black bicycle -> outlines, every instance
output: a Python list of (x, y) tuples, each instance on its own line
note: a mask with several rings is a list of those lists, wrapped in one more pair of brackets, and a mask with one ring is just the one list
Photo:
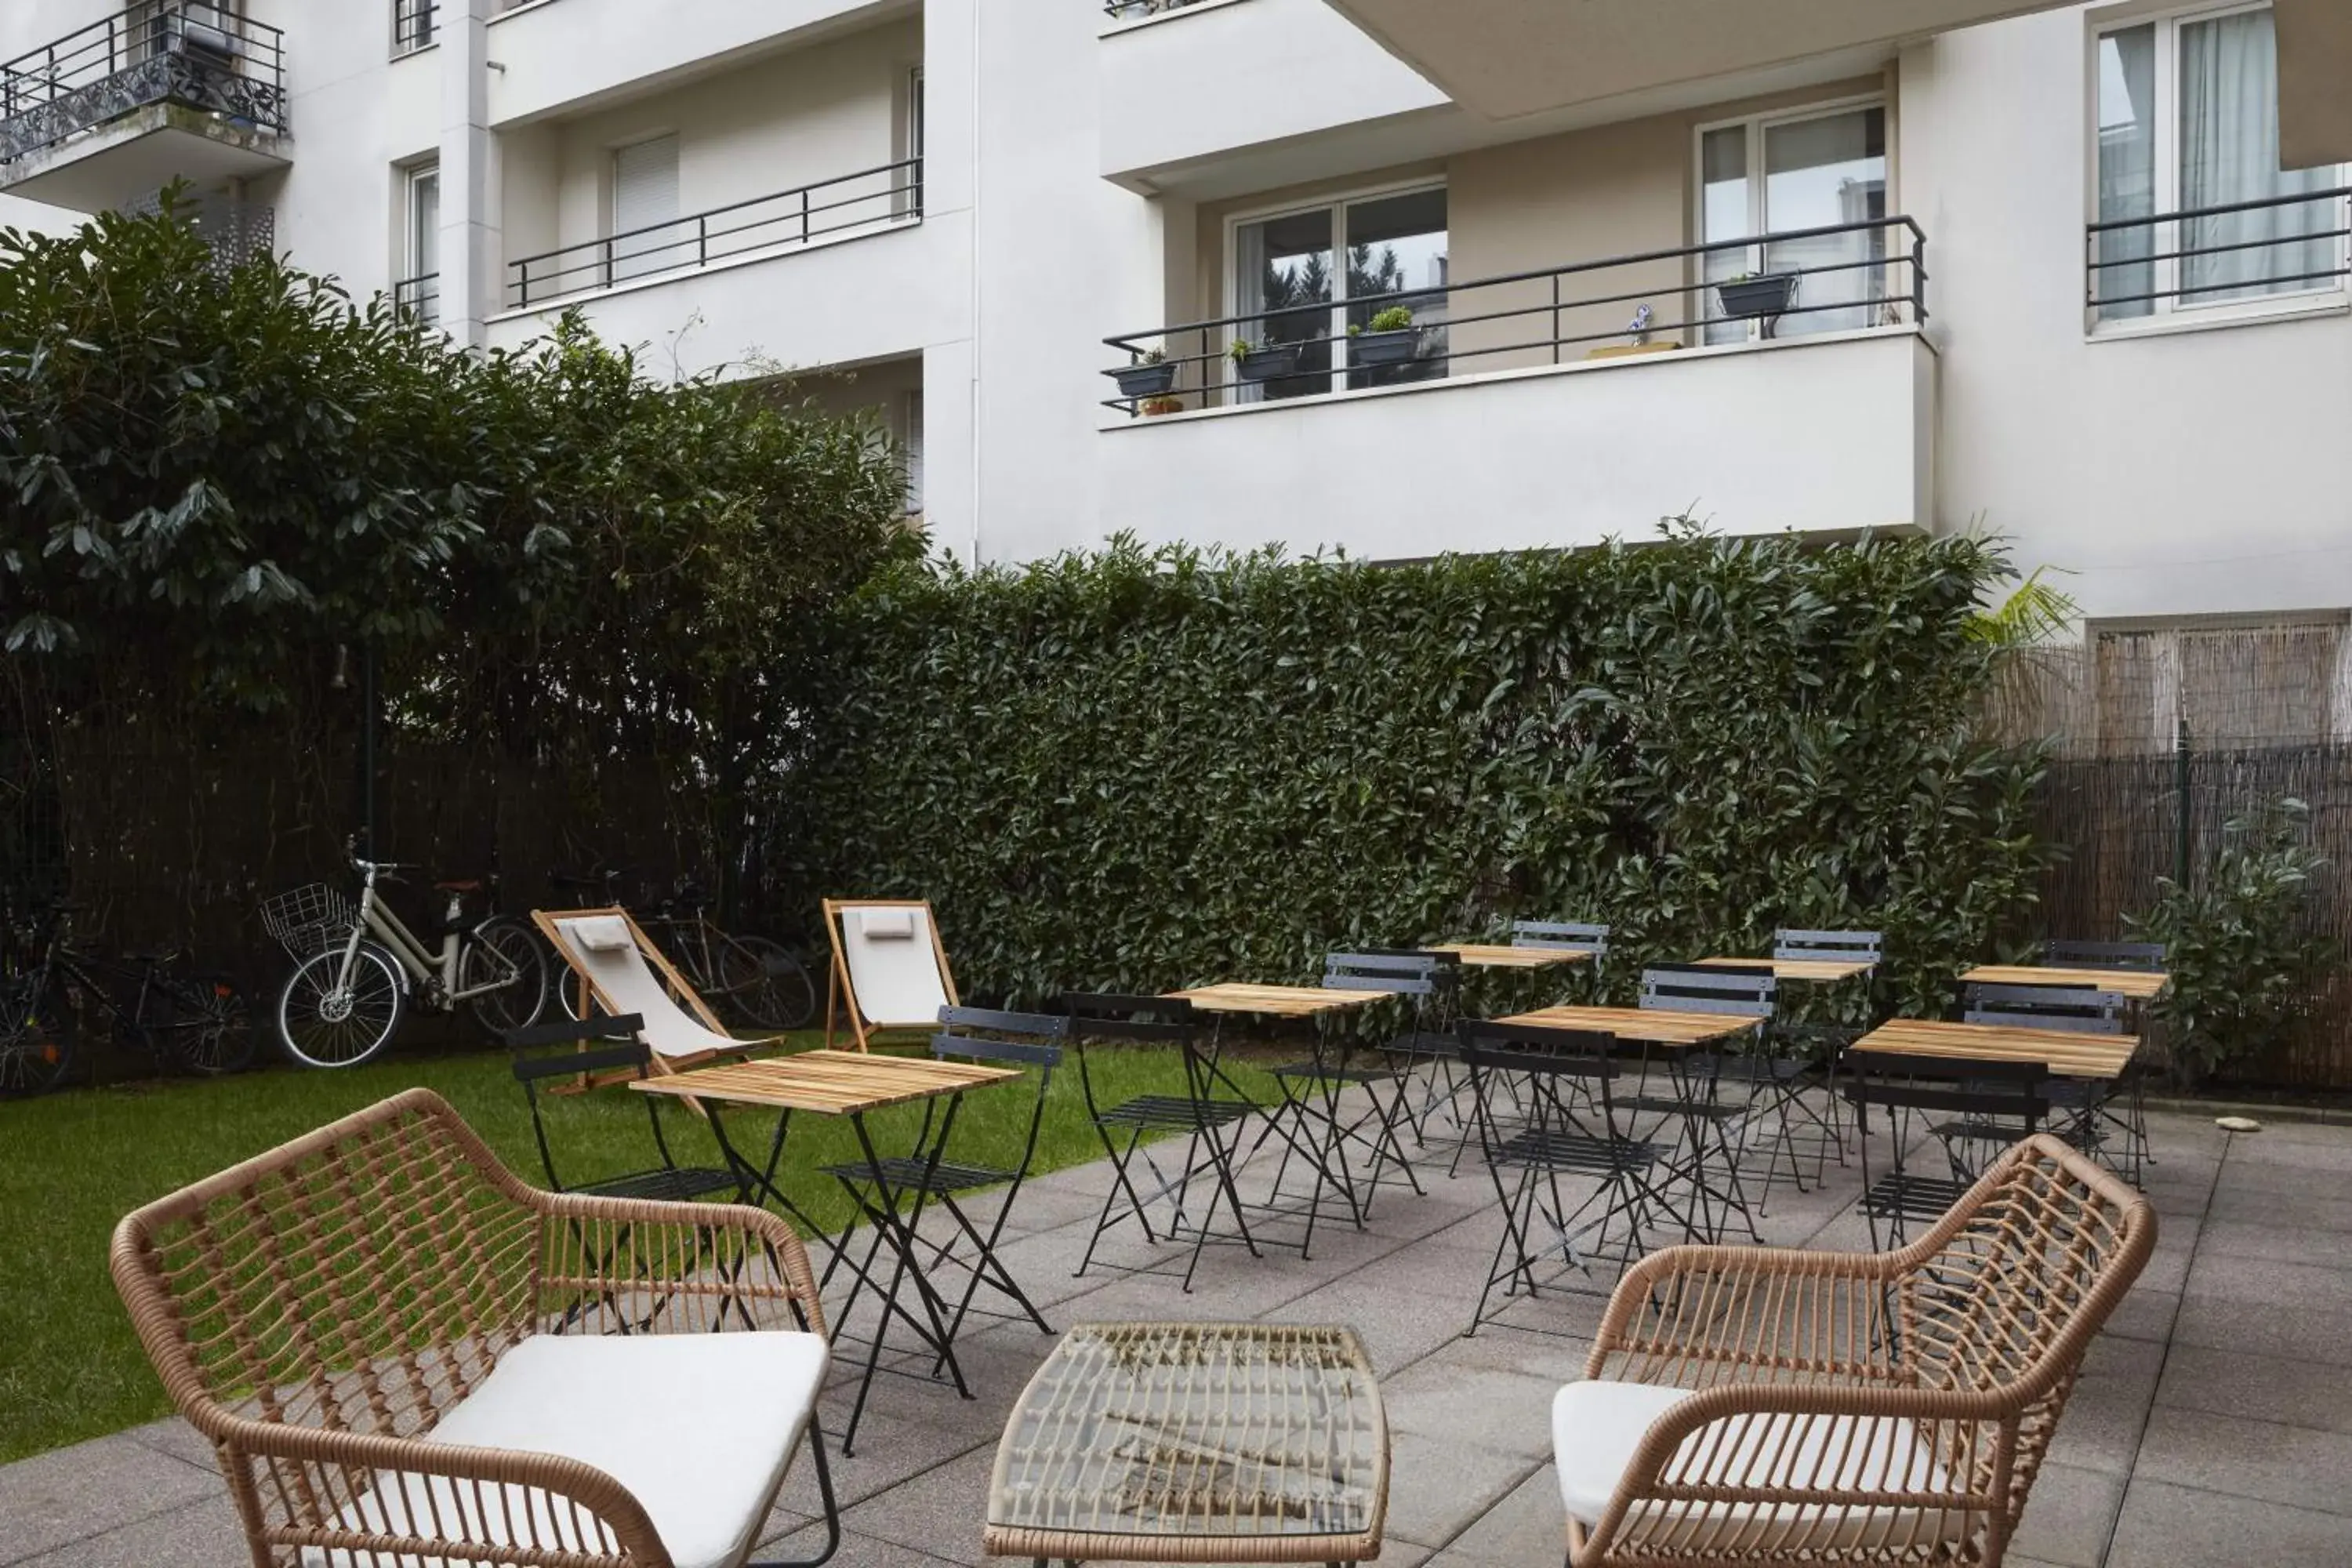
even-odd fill
[(61, 1085), (72, 1066), (84, 1017), (101, 1013), (117, 1044), (146, 1053), (163, 1068), (215, 1077), (249, 1067), (257, 1048), (252, 1013), (241, 989), (226, 974), (184, 968), (184, 953), (170, 950), (103, 957), (73, 943), (69, 920), (80, 906), (55, 900), (42, 907), (27, 925), (15, 963), (0, 977), (0, 1097), (42, 1094)]
[[(816, 1000), (814, 984), (800, 959), (781, 943), (766, 937), (729, 933), (709, 918), (709, 899), (699, 884), (688, 879), (678, 883), (675, 894), (637, 921), (704, 1000), (730, 1026), (782, 1032), (805, 1027), (815, 1015)], [(619, 908), (623, 868), (612, 868), (583, 875), (557, 872), (549, 876), (550, 885), (585, 902)], [(558, 987), (564, 1010), (577, 1016), (577, 987), (566, 984)]]

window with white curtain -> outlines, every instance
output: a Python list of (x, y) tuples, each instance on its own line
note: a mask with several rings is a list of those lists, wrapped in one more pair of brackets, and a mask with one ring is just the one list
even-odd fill
[[(1703, 244), (1747, 240), (1706, 251), (1700, 267), (1706, 343), (1743, 342), (1765, 330), (1762, 319), (1732, 317), (1722, 308), (1717, 285), (1744, 277), (1793, 274), (1795, 279), (1777, 336), (1886, 325), (1887, 114), (1884, 104), (1874, 101), (1834, 107), (1816, 107), (1703, 126), (1699, 132), (1699, 226)], [(1827, 228), (1839, 231), (1791, 239), (1770, 237)]]
[(2265, 4), (2190, 11), (2102, 30), (2094, 38), (2095, 229), (2090, 248), (2092, 310), (2099, 323), (2126, 322), (2233, 307), (2344, 288), (2346, 208), (2343, 198), (2316, 196), (2343, 184), (2338, 164), (2295, 171), (2280, 168), (2276, 41), (2271, 6)]

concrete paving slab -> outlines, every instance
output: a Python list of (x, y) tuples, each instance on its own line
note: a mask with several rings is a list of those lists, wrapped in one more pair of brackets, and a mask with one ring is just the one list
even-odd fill
[(2177, 1344), (2170, 1348), (2156, 1394), (2156, 1403), (2172, 1407), (2250, 1419), (2268, 1420), (2352, 1436), (2352, 1369), (2195, 1344)]
[(2344, 1484), (2352, 1474), (2352, 1435), (2239, 1418), (2164, 1405), (2152, 1412), (2133, 1478), (2352, 1517), (2352, 1490)]
[(118, 1434), (42, 1454), (0, 1468), (0, 1564), (31, 1558), (202, 1500), (226, 1500), (223, 1483), (211, 1467), (193, 1464), (125, 1435)]
[[(162, 1510), (132, 1522), (121, 1524), (50, 1552), (18, 1561), (23, 1568), (249, 1568), (252, 1560), (234, 1510), (224, 1490), (210, 1496)], [(0, 1518), (11, 1521), (6, 1533), (13, 1542), (16, 1515), (0, 1507)]]
[(2313, 1568), (2352, 1561), (2352, 1522), (2344, 1516), (2179, 1486), (2141, 1477), (2134, 1480), (2126, 1495), (2113, 1544), (2102, 1568)]
[(2020, 1552), (2065, 1568), (2100, 1568), (2124, 1498), (2128, 1472), (2105, 1473), (2048, 1462), (2039, 1473), (2014, 1542)]

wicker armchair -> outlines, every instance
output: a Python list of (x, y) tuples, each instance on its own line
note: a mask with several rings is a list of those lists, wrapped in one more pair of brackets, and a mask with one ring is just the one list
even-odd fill
[(740, 1563), (757, 1538), (802, 1437), (809, 1436), (833, 1542), (838, 1520), (813, 1410), (827, 1362), (816, 1286), (801, 1242), (782, 1220), (757, 1208), (550, 1194), (520, 1182), (438, 1096), (415, 1089), (136, 1211), (115, 1232), (111, 1270), (146, 1349), (180, 1413), (212, 1442), (259, 1568), (396, 1568), (478, 1563), (562, 1568), (707, 1568)]
[(1581, 1381), (1560, 1390), (1552, 1415), (1571, 1568), (1661, 1568), (1684, 1563), (2000, 1564), (2089, 1342), (2139, 1272), (2155, 1241), (2156, 1217), (2146, 1199), (2058, 1139), (2040, 1134), (2008, 1150), (1929, 1233), (1898, 1252), (1853, 1255), (1741, 1247), (1675, 1247), (1642, 1259), (1617, 1286)]

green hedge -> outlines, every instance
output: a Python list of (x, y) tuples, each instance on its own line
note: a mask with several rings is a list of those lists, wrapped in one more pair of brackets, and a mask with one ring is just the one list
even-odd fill
[(1918, 1010), (1942, 1006), (1959, 963), (1980, 955), (2031, 901), (2042, 855), (2025, 822), (2039, 763), (1973, 741), (1969, 721), (1994, 652), (1977, 619), (2007, 563), (1980, 540), (1877, 539), (1849, 547), (1721, 541), (1676, 525), (1658, 542), (1394, 566), (1218, 555), (1115, 541), (1108, 552), (969, 574), (946, 564), (883, 574), (853, 603), (836, 647), (814, 770), (793, 781), (803, 893), (932, 898), (963, 988), (975, 995), (1030, 1001), (1068, 985), (1155, 989), (1219, 978), (1307, 979), (1327, 949), (1497, 931), (1511, 915), (1612, 921), (1628, 962), (1612, 964), (1612, 990), (1624, 995), (1643, 958), (1759, 950), (1776, 925), (1884, 928), (1890, 949), (1882, 1000)]

